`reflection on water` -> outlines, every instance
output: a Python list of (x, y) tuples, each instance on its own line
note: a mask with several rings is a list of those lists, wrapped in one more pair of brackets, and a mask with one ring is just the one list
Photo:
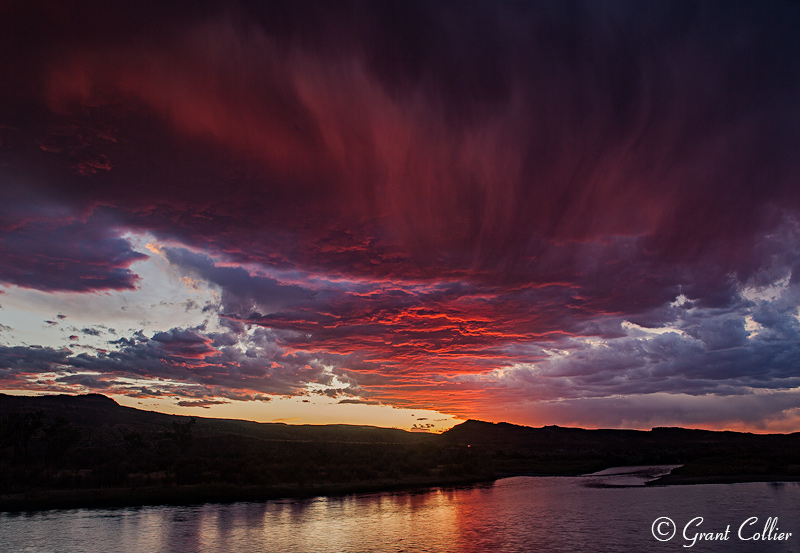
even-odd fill
[[(577, 478), (548, 478), (518, 477), (466, 488), (294, 500), (185, 507), (151, 507), (105, 510), (71, 510), (26, 514), (0, 514), (0, 551), (7, 552), (237, 552), (455, 552), (464, 553), (491, 552), (743, 551), (800, 552), (800, 484), (735, 484), (653, 488), (641, 486), (644, 480), (666, 472), (642, 467), (617, 469)], [(740, 541), (735, 534), (740, 524), (750, 517), (758, 517), (762, 528), (768, 517), (778, 517), (780, 530), (794, 534), (787, 542)], [(731, 526), (729, 541), (699, 542), (687, 549), (681, 530), (693, 517), (704, 516), (701, 531), (722, 531)], [(672, 541), (660, 544), (651, 534), (652, 521), (663, 516), (672, 518), (679, 528)]]

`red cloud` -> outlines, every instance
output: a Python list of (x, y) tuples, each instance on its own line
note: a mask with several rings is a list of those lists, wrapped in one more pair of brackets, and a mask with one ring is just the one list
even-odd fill
[[(358, 9), (287, 4), (212, 6), (191, 17), (172, 6), (98, 8), (93, 2), (80, 4), (73, 19), (21, 4), (9, 12), (0, 39), (14, 59), (0, 61), (1, 164), (0, 281), (41, 290), (127, 290), (137, 285), (133, 264), (141, 258), (120, 235), (125, 230), (148, 232), (172, 248), (171, 265), (221, 288), (222, 321), (244, 334), (246, 324), (274, 334), (275, 350), (252, 359), (195, 329), (166, 331), (98, 357), (57, 355), (40, 362), (184, 380), (193, 384), (293, 394), (315, 381), (339, 395), (324, 367), (333, 367), (352, 393), (393, 404), (443, 406), (463, 414), (477, 411), (481, 404), (652, 392), (727, 393), (738, 387), (789, 386), (785, 359), (795, 350), (800, 208), (797, 109), (799, 62), (785, 46), (795, 41), (798, 14), (782, 5), (725, 10), (666, 4), (632, 22), (626, 10), (527, 5), (416, 6), (365, 5)], [(678, 325), (681, 335), (644, 339), (623, 328), (623, 320), (648, 328)], [(741, 293), (778, 284), (788, 291), (767, 307)], [(593, 336), (610, 344), (596, 351), (584, 342)], [(43, 352), (17, 352), (35, 364)]]

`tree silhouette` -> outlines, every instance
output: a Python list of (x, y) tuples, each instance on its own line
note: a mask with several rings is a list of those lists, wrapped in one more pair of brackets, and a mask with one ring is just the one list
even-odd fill
[(193, 429), (196, 423), (195, 419), (191, 418), (189, 421), (182, 423), (178, 421), (172, 421), (172, 437), (179, 447), (182, 453), (186, 452), (190, 446), (193, 440)]
[(30, 440), (33, 436), (43, 425), (42, 421), (43, 415), (41, 411), (25, 413), (11, 413), (4, 418), (0, 427), (0, 442), (5, 447), (12, 446), (13, 450), (12, 457), (12, 462), (27, 461), (28, 455), (28, 445)]

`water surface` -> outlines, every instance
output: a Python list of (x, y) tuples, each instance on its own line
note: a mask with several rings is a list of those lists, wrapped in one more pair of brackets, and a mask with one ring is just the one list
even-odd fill
[[(646, 487), (639, 485), (662, 470), (620, 468), (582, 477), (514, 477), (472, 487), (254, 503), (216, 504), (183, 507), (163, 506), (117, 509), (77, 509), (24, 514), (0, 514), (0, 552), (54, 553), (231, 552), (239, 553), (272, 552), (454, 552), (458, 553), (499, 552), (592, 552), (665, 551), (800, 552), (800, 485), (759, 483), (660, 487)], [(740, 541), (737, 536), (738, 527), (750, 517), (758, 517), (758, 524), (745, 526), (745, 538), (762, 530), (769, 517), (777, 517), (779, 531), (794, 533), (788, 541)], [(688, 528), (690, 536), (700, 531), (721, 533), (730, 525), (728, 541), (697, 541), (691, 549), (682, 535), (683, 527), (696, 516), (705, 518), (700, 526)], [(658, 517), (670, 517), (678, 528), (671, 541), (659, 542), (654, 538), (650, 528)]]

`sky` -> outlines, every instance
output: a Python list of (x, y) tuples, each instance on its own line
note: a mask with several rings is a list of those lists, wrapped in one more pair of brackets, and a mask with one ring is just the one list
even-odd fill
[(189, 3), (4, 1), (0, 7), (0, 209), (0, 390), (10, 393), (103, 393), (126, 405), (172, 413), (303, 423), (351, 423), (440, 431), (468, 418), (524, 424), (647, 429), (668, 426), (772, 432), (800, 432), (800, 5), (794, 2), (673, 1), (424, 2), (200, 1)]

